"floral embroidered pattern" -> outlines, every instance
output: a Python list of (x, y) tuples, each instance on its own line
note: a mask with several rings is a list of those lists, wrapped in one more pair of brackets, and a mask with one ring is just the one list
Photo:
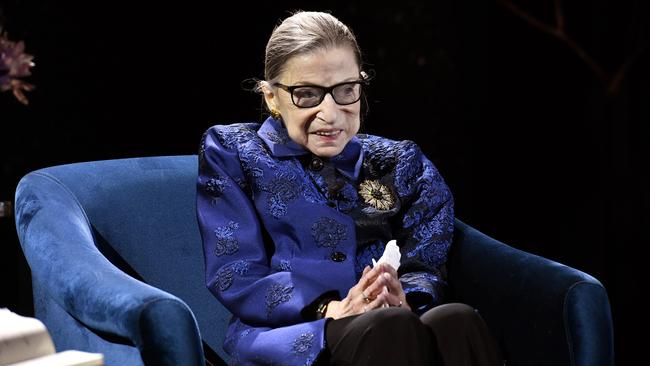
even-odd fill
[(266, 144), (256, 135), (251, 136), (249, 141), (241, 146), (240, 147), (239, 155), (243, 170), (249, 179), (253, 179), (257, 180), (263, 178), (264, 174), (264, 171), (260, 165), (262, 163), (268, 168), (272, 170), (277, 170), (277, 161), (272, 158)]
[(215, 256), (221, 256), (225, 254), (229, 255), (233, 254), (237, 252), (239, 248), (239, 244), (237, 240), (234, 236), (234, 231), (239, 228), (239, 224), (231, 221), (227, 224), (229, 225), (217, 227), (214, 231), (217, 240), (216, 243)]
[(297, 180), (286, 177), (280, 177), (275, 179), (263, 187), (264, 191), (268, 192), (267, 202), (271, 215), (277, 218), (284, 216), (287, 211), (287, 205), (299, 195), (300, 184), (295, 181)]
[(268, 290), (266, 295), (267, 315), (270, 319), (273, 310), (281, 303), (286, 302), (290, 300), (292, 296), (293, 286), (284, 286), (278, 283), (274, 283)]
[(216, 198), (221, 196), (225, 190), (229, 185), (228, 180), (220, 176), (215, 174), (215, 175), (207, 180), (205, 184), (205, 189), (207, 193)]
[(225, 291), (232, 285), (234, 278), (234, 274), (243, 275), (248, 271), (250, 267), (250, 263), (243, 260), (239, 260), (222, 268), (218, 271), (217, 276), (217, 285), (221, 291)]
[(315, 222), (312, 226), (311, 233), (318, 247), (325, 247), (334, 248), (343, 240), (347, 238), (347, 227), (333, 219), (324, 217)]
[(416, 291), (420, 291), (435, 294), (434, 288), (440, 283), (443, 283), (440, 273), (436, 271), (436, 274), (425, 272), (412, 272), (404, 274), (400, 277), (400, 281), (404, 289), (405, 293)]
[(223, 146), (231, 150), (236, 150), (237, 147), (256, 137), (256, 131), (259, 127), (259, 124), (255, 123), (239, 123), (226, 126), (218, 126), (216, 137), (219, 143)]
[(379, 210), (389, 210), (395, 206), (395, 198), (388, 187), (375, 180), (364, 180), (359, 186), (359, 193), (364, 200), (365, 203)]
[(206, 132), (208, 131), (204, 132), (201, 138), (199, 146), (198, 159), (199, 167), (204, 168), (205, 166), (205, 147), (206, 139), (208, 132)]
[(391, 173), (394, 169), (399, 147), (397, 142), (389, 139), (368, 135), (366, 135), (360, 139), (364, 149), (367, 153), (364, 156), (364, 170), (371, 170), (373, 177), (383, 176)]
[(249, 335), (253, 330), (252, 328), (248, 328), (241, 332), (240, 337), (241, 338), (243, 338)]
[(376, 136), (367, 135), (360, 139), (366, 152), (364, 160), (364, 170), (369, 178), (374, 178), (393, 174), (395, 189), (400, 197), (406, 196), (413, 193), (417, 179), (424, 175), (421, 171), (422, 167), (421, 159), (422, 153), (418, 146), (412, 141), (396, 141)]
[(372, 265), (372, 259), (378, 260), (383, 255), (385, 244), (379, 241), (371, 244), (363, 247), (357, 250), (355, 261), (355, 271), (358, 280), (361, 276), (364, 268), (369, 265)]
[(278, 271), (281, 271), (288, 272), (292, 271), (292, 267), (290, 261), (288, 260), (281, 260), (280, 264), (276, 267)]
[(262, 168), (249, 164), (246, 158), (242, 157), (242, 162), (244, 162), (247, 164), (242, 164), (242, 167), (243, 171), (248, 179), (259, 179), (263, 177), (264, 172)]
[(417, 256), (425, 263), (435, 268), (445, 262), (453, 234), (453, 198), (442, 178), (431, 162), (424, 161), (422, 170), (423, 174), (417, 185), (419, 196), (403, 217), (403, 227), (411, 231), (411, 236), (416, 248), (407, 251), (407, 257), (411, 258)]
[(411, 258), (417, 256), (425, 263), (432, 266), (437, 267), (443, 264), (446, 260), (448, 251), (451, 244), (451, 240), (453, 233), (453, 210), (450, 205), (445, 205), (438, 214), (418, 224), (413, 231), (413, 238), (418, 243), (415, 248), (407, 252), (407, 257)]
[(410, 209), (406, 213), (403, 218), (403, 224), (404, 228), (410, 228), (419, 223), (423, 220), (430, 210), (426, 204), (423, 200), (418, 200), (417, 202), (413, 203)]
[(267, 132), (266, 135), (271, 142), (278, 144), (285, 144), (289, 141), (289, 137), (286, 131), (286, 129), (280, 129), (281, 132), (277, 132), (271, 131)]
[(312, 347), (313, 342), (315, 335), (311, 332), (307, 332), (300, 335), (293, 343), (293, 351), (298, 354), (306, 352)]
[(418, 182), (418, 190), (420, 193), (418, 198), (412, 205), (408, 212), (404, 216), (403, 222), (406, 229), (422, 221), (426, 216), (431, 214), (433, 208), (440, 207), (452, 199), (451, 194), (447, 188), (440, 174), (430, 162), (425, 162), (422, 170), (422, 174)]
[(398, 155), (395, 170), (395, 186), (400, 195), (404, 196), (412, 194), (416, 186), (417, 180), (422, 177), (427, 175), (422, 173), (422, 154), (419, 148), (413, 143), (409, 141), (400, 142), (400, 148), (398, 151)]

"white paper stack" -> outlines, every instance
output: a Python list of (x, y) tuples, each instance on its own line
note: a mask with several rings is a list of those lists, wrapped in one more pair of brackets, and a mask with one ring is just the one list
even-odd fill
[(43, 323), (37, 319), (18, 315), (5, 308), (0, 310), (0, 366), (103, 366), (103, 354), (76, 351), (68, 351), (57, 353), (49, 333)]
[(103, 366), (103, 355), (96, 353), (90, 353), (72, 350), (69, 350), (21, 362), (9, 364), (8, 366)]

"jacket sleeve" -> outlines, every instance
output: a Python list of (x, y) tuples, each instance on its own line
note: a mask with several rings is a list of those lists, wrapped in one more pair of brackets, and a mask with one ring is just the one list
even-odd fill
[(285, 327), (274, 328), (262, 327), (253, 327), (242, 322), (236, 318), (232, 318), (224, 343), (224, 350), (231, 355), (230, 365), (304, 365), (321, 364), (316, 361), (321, 354), (326, 354), (325, 326), (328, 320), (326, 318), (310, 322), (301, 323)]
[[(207, 288), (234, 315), (251, 325), (275, 328), (305, 321), (300, 311), (321, 295), (316, 287), (311, 285), (298, 274), (280, 269), (271, 269), (269, 257), (273, 252), (270, 239), (265, 243), (262, 227), (254, 204), (240, 160), (237, 144), (246, 143), (228, 126), (214, 126), (204, 134), (199, 155), (199, 171), (197, 185), (197, 217), (203, 243)], [(248, 174), (259, 174), (254, 171)]]
[(395, 173), (395, 186), (401, 196), (406, 198), (403, 202), (403, 215), (396, 231), (397, 242), (401, 244), (402, 259), (399, 273), (403, 288), (410, 306), (417, 313), (422, 313), (434, 306), (442, 303), (446, 284), (441, 270), (446, 261), (454, 230), (454, 207), (452, 194), (436, 168), (414, 143), (409, 142), (398, 160)]

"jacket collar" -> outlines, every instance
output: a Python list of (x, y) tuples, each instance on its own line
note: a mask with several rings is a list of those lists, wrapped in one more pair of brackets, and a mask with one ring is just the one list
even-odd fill
[[(274, 157), (291, 157), (312, 154), (307, 149), (293, 141), (289, 136), (287, 130), (281, 121), (270, 117), (262, 124), (257, 133), (267, 146)], [(331, 161), (340, 173), (355, 181), (358, 179), (362, 164), (364, 155), (361, 143), (355, 135), (348, 143), (340, 154), (330, 158), (321, 158), (325, 161)]]

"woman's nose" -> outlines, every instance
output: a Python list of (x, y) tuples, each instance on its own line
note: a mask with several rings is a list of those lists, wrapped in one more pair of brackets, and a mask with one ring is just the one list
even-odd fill
[(317, 114), (317, 117), (324, 121), (328, 123), (334, 123), (337, 114), (339, 106), (334, 100), (331, 94), (327, 93), (324, 98), (320, 105), (318, 106), (319, 110)]

